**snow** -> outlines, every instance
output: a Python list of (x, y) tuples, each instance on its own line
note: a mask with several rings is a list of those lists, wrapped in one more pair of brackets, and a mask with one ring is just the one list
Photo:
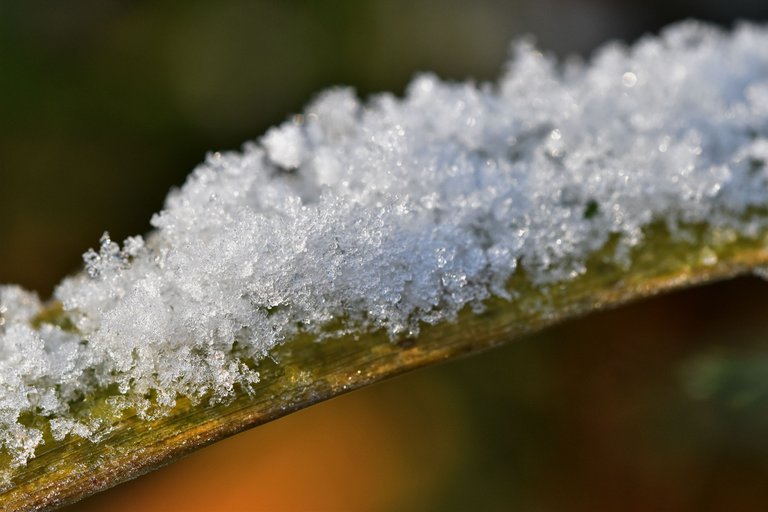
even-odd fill
[[(498, 84), (445, 83), (429, 73), (415, 78), (402, 98), (383, 93), (361, 103), (351, 89), (339, 88), (322, 93), (300, 114), (236, 152), (210, 154), (151, 221), (155, 229), (147, 238), (131, 237), (120, 246), (105, 234), (98, 249), (85, 252), (85, 273), (64, 280), (55, 292), (75, 330), (30, 321), (43, 306), (35, 295), (12, 286), (0, 287), (0, 443), (18, 465), (26, 463), (42, 440), (42, 432), (21, 423), (20, 416), (31, 412), (49, 419), (54, 438), (93, 436), (101, 427), (96, 418), (74, 418), (69, 405), (79, 397), (112, 386), (118, 390), (114, 408), (134, 408), (144, 417), (165, 413), (178, 398), (225, 400), (259, 377), (243, 360), (263, 358), (272, 348), (305, 331), (331, 342), (342, 332), (384, 330), (393, 338), (417, 335), (421, 325), (450, 321), (466, 306), (478, 311), (492, 294), (516, 301), (516, 291), (506, 283), (520, 267), (539, 285), (564, 281), (586, 273), (585, 260), (614, 236), (619, 239), (615, 257), (620, 263), (637, 246), (650, 222), (665, 222), (675, 234), (679, 224), (705, 222), (750, 236), (765, 228), (765, 221), (744, 219), (747, 208), (768, 205), (768, 28), (744, 23), (730, 33), (693, 21), (669, 27), (659, 37), (645, 37), (630, 48), (614, 42), (597, 51), (589, 63), (559, 63), (527, 43), (518, 43)], [(152, 390), (157, 405), (144, 398)]]

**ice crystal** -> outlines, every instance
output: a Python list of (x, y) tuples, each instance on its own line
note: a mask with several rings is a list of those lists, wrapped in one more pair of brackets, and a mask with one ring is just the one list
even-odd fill
[(690, 21), (670, 28), (657, 37), (646, 37), (630, 48), (612, 43), (597, 52), (590, 63), (561, 65), (526, 42), (518, 44), (498, 84), (446, 83), (429, 74), (416, 77), (402, 98), (383, 93), (362, 104), (350, 89), (338, 88), (321, 94), (305, 111), (237, 153), (213, 153), (167, 201), (164, 210), (151, 219), (155, 230), (147, 239), (132, 237), (119, 246), (105, 234), (98, 249), (84, 254), (86, 272), (64, 281), (55, 292), (71, 327), (30, 321), (42, 306), (36, 297), (15, 287), (0, 287), (0, 443), (19, 465), (32, 457), (43, 433), (20, 420), (28, 412), (49, 419), (53, 437), (90, 436), (100, 428), (97, 419), (72, 416), (70, 404), (97, 390), (113, 389), (111, 403), (116, 409), (132, 407), (144, 415), (163, 414), (179, 397), (225, 399), (259, 377), (244, 361), (257, 360), (301, 331), (328, 338), (345, 331), (385, 330), (393, 337), (417, 334), (420, 325), (452, 320), (464, 306), (479, 309), (491, 294), (517, 300), (507, 281), (519, 267), (538, 285), (567, 280), (585, 272), (585, 258), (617, 237), (617, 262), (643, 240), (644, 229), (652, 222), (666, 222), (674, 233), (680, 223), (706, 222), (751, 235), (766, 226), (743, 218), (746, 208), (768, 205), (768, 28), (744, 24), (730, 33)]

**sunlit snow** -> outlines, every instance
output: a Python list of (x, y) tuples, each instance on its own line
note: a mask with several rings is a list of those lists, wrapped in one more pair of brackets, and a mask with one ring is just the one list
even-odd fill
[[(516, 301), (516, 291), (506, 286), (511, 275), (521, 267), (539, 284), (566, 280), (585, 272), (584, 260), (613, 236), (620, 236), (615, 258), (621, 262), (643, 238), (643, 231), (653, 220), (668, 223), (673, 232), (678, 224), (704, 221), (752, 235), (766, 226), (740, 220), (747, 207), (768, 203), (768, 28), (745, 24), (730, 33), (692, 22), (668, 28), (660, 37), (646, 37), (631, 47), (611, 43), (597, 52), (588, 64), (559, 63), (525, 42), (517, 45), (498, 83), (446, 83), (429, 74), (416, 77), (402, 98), (384, 93), (361, 103), (350, 88), (325, 91), (302, 113), (235, 153), (211, 153), (152, 220), (155, 231), (145, 239), (133, 236), (120, 246), (105, 236), (98, 250), (85, 253), (86, 271), (61, 283), (55, 294), (79, 332), (75, 334), (45, 323), (34, 329), (29, 322), (42, 307), (36, 296), (12, 286), (0, 287), (0, 442), (19, 465), (32, 457), (42, 433), (19, 422), (20, 415), (31, 412), (51, 418), (53, 437), (88, 436), (100, 429), (97, 421), (73, 420), (68, 406), (94, 390), (114, 386), (118, 394), (114, 405), (153, 414), (174, 405), (177, 396), (222, 399), (258, 377), (239, 357), (259, 358), (301, 330), (333, 338), (326, 325), (345, 330), (385, 330), (393, 337), (416, 334), (422, 324), (449, 321), (464, 307), (479, 309), (492, 294)], [(149, 409), (145, 394), (154, 389), (159, 408)]]

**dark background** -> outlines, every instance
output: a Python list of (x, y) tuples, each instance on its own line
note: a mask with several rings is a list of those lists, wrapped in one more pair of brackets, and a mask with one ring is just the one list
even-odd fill
[[(678, 294), (580, 320), (483, 356), (421, 372), (338, 399), (229, 440), (157, 473), (87, 501), (73, 510), (554, 510), (758, 510), (768, 502), (768, 321), (764, 313), (768, 289), (761, 281), (745, 279)], [(759, 0), (701, 1), (515, 0), (242, 1), (0, 1), (0, 282), (19, 283), (48, 297), (59, 278), (80, 268), (80, 256), (107, 228), (115, 240), (147, 231), (169, 188), (178, 185), (209, 150), (235, 149), (298, 110), (322, 88), (337, 84), (353, 85), (362, 96), (385, 89), (400, 93), (416, 71), (431, 70), (450, 80), (491, 80), (499, 74), (512, 39), (532, 33), (542, 48), (563, 57), (588, 54), (608, 38), (632, 41), (671, 22), (692, 17), (731, 26), (736, 19), (766, 20), (768, 3)]]

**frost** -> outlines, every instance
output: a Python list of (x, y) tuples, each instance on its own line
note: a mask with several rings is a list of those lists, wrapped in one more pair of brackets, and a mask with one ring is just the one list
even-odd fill
[[(92, 437), (100, 421), (73, 411), (72, 404), (97, 391), (114, 393), (105, 401), (117, 411), (131, 407), (146, 418), (165, 413), (179, 398), (225, 400), (259, 379), (247, 361), (263, 358), (272, 348), (304, 331), (325, 339), (350, 331), (384, 330), (394, 337), (416, 334), (421, 325), (449, 321), (466, 305), (478, 311), (492, 294), (516, 301), (506, 283), (521, 267), (535, 284), (546, 284), (571, 279), (585, 272), (585, 259), (615, 237), (617, 262), (643, 240), (644, 229), (652, 222), (665, 222), (674, 234), (683, 223), (705, 222), (750, 236), (765, 228), (764, 221), (743, 219), (746, 209), (768, 205), (768, 28), (743, 24), (730, 34), (692, 21), (669, 28), (659, 37), (646, 37), (630, 48), (613, 43), (598, 51), (590, 63), (560, 65), (527, 43), (518, 44), (498, 84), (446, 83), (429, 74), (414, 79), (403, 99), (383, 93), (362, 104), (349, 89), (334, 89), (319, 96), (304, 112), (236, 153), (213, 153), (167, 201), (164, 210), (151, 219), (155, 230), (147, 239), (131, 237), (120, 246), (105, 233), (98, 249), (84, 254), (86, 272), (62, 282), (55, 294), (72, 326), (32, 322), (42, 306), (36, 296), (14, 287), (0, 287), (0, 443), (19, 465), (32, 457), (44, 434), (22, 418), (31, 413), (46, 419), (52, 437)], [(716, 254), (704, 249), (701, 260), (715, 265)]]

